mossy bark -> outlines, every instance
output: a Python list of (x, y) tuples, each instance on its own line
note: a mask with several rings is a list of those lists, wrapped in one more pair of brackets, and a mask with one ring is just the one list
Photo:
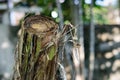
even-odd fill
[(13, 78), (13, 80), (56, 80), (56, 76), (57, 66), (58, 56), (57, 52), (58, 48), (58, 41), (57, 37), (58, 25), (51, 19), (47, 17), (38, 15), (36, 15), (28, 17), (23, 21), (21, 29), (21, 33), (18, 44), (16, 51), (16, 59), (15, 70)]

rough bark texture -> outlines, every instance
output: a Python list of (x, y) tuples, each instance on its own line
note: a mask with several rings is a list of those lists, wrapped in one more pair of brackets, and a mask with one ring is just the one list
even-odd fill
[(14, 75), (13, 80), (56, 80), (57, 63), (58, 59), (57, 51), (58, 47), (58, 40), (57, 36), (58, 26), (53, 20), (47, 17), (44, 17), (39, 15), (36, 15), (28, 17), (23, 21), (21, 29), (21, 33), (17, 48), (16, 53), (16, 60), (15, 71)]

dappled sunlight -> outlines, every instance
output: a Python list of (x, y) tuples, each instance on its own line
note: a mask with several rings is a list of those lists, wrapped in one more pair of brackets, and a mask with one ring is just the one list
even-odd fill
[(120, 72), (119, 71), (115, 73), (111, 73), (110, 76), (109, 80), (120, 80)]
[(104, 42), (105, 41), (109, 40), (111, 37), (109, 33), (102, 33), (104, 34), (100, 34), (99, 33), (98, 38)]
[(5, 72), (4, 75), (5, 78), (8, 79), (10, 78), (11, 74), (7, 72)]
[(120, 29), (116, 27), (112, 29), (112, 33), (115, 34), (120, 34)]
[(120, 35), (119, 34), (117, 35), (113, 35), (113, 40), (116, 42), (120, 42)]
[(4, 41), (1, 45), (1, 48), (4, 49), (9, 48), (10, 47), (10, 43), (9, 45), (8, 41)]
[[(108, 40), (113, 40), (115, 42), (120, 42), (120, 29), (117, 27), (116, 27), (112, 29), (112, 33), (104, 32), (106, 33), (100, 33), (97, 35), (98, 39), (99, 39), (104, 42)], [(108, 41), (108, 43), (109, 43), (109, 42)]]
[(109, 12), (108, 15), (107, 15), (110, 23), (108, 24), (120, 24), (120, 17), (118, 17), (119, 15), (119, 9), (115, 9), (115, 11), (112, 7), (111, 9), (111, 5), (109, 5), (108, 10), (109, 8)]
[(100, 69), (104, 70), (106, 66), (104, 65), (106, 64), (101, 64), (100, 67)]
[(114, 55), (113, 56), (112, 52), (109, 52), (105, 53), (105, 58), (109, 59), (113, 57)]
[(96, 42), (97, 40), (96, 44), (98, 48), (96, 51), (97, 52), (96, 57), (97, 55), (96, 59), (98, 63), (98, 64), (96, 62), (96, 66), (97, 65), (101, 66), (98, 68), (100, 68), (100, 72), (99, 74), (104, 77), (102, 80), (107, 80), (105, 79), (114, 80), (119, 80), (120, 78), (118, 75), (120, 75), (120, 59), (119, 61), (120, 57), (120, 27), (115, 25), (116, 26), (105, 26), (107, 27), (102, 29), (102, 28), (97, 29), (99, 28), (96, 28), (96, 40), (97, 38)]
[(15, 11), (12, 11), (10, 17), (10, 22), (12, 26), (16, 26), (20, 24), (21, 19), (23, 19), (25, 15), (25, 13), (23, 12), (17, 11), (19, 12)]
[(113, 37), (113, 41), (118, 42), (120, 42), (120, 29), (116, 27), (112, 29)]
[(105, 56), (105, 58), (109, 59), (113, 57), (114, 57), (118, 58), (116, 57), (120, 58), (120, 48), (115, 48), (117, 49), (113, 49), (112, 52), (106, 52), (104, 56)]
[(105, 64), (107, 68), (111, 67), (111, 62), (109, 61), (108, 60)]
[(110, 46), (111, 46), (115, 43), (113, 41), (109, 41), (108, 44)]
[(59, 0), (60, 3), (64, 3), (66, 1), (64, 0)]
[(112, 51), (113, 55), (117, 58), (117, 56), (120, 57), (120, 53), (119, 48), (117, 49), (113, 49)]
[(52, 11), (51, 14), (51, 15), (53, 18), (57, 18), (58, 17), (58, 13), (56, 11)]
[(120, 60), (115, 60), (117, 61), (114, 61), (112, 68), (113, 73), (114, 72), (118, 70), (116, 69), (120, 69)]
[(113, 64), (109, 61), (106, 61), (106, 62), (100, 65), (100, 69), (103, 70), (107, 69), (105, 68), (110, 68), (112, 65)]

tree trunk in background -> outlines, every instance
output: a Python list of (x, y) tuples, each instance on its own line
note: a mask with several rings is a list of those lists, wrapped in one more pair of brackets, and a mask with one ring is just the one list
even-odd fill
[(78, 14), (79, 20), (79, 26), (77, 30), (79, 31), (77, 31), (78, 35), (78, 40), (81, 47), (80, 48), (80, 68), (81, 72), (80, 70), (81, 74), (81, 78), (82, 76), (81, 80), (85, 80), (85, 78), (84, 74), (85, 76), (84, 72), (85, 68), (84, 63), (85, 65), (84, 60), (85, 53), (84, 48), (84, 34), (83, 21), (83, 14), (82, 16), (83, 11), (82, 4), (82, 0), (79, 0), (79, 16)]
[(7, 0), (7, 6), (8, 10), (9, 22), (10, 27), (12, 25), (11, 22), (11, 9), (12, 9), (14, 5), (12, 0)]
[(61, 32), (63, 28), (64, 20), (63, 15), (60, 2), (58, 1), (60, 0), (56, 0), (56, 4), (58, 9), (58, 12), (60, 20), (60, 30)]
[(94, 60), (95, 56), (95, 51), (94, 53), (95, 49), (94, 50), (95, 42), (95, 34), (94, 23), (93, 10), (93, 0), (91, 0), (90, 9), (90, 51), (89, 64), (89, 78), (88, 76), (89, 80), (93, 80), (94, 66), (94, 62), (95, 58)]
[[(119, 11), (119, 19), (120, 17), (120, 0), (118, 0), (118, 5), (119, 9), (118, 7)], [(120, 21), (119, 20), (119, 22), (120, 22)]]
[(58, 80), (58, 75), (56, 75), (57, 69), (58, 56), (57, 52), (58, 46), (58, 41), (57, 37), (58, 25), (52, 20), (50, 18), (37, 15), (33, 16), (31, 16), (25, 19), (22, 25), (20, 39), (17, 47), (16, 54), (16, 58), (15, 71), (14, 75), (13, 80)]
[[(82, 9), (83, 9), (82, 6), (82, 0), (72, 0), (71, 3), (71, 9), (74, 25), (76, 26), (77, 30), (77, 35), (78, 41), (77, 39), (78, 43), (77, 41), (78, 45), (73, 47), (73, 59), (75, 60), (73, 60), (75, 68), (76, 68), (75, 70), (77, 70), (75, 75), (75, 77), (76, 79), (74, 80), (85, 80), (85, 77), (84, 74), (85, 76), (84, 72), (85, 68), (84, 63), (84, 54), (85, 56), (84, 47), (84, 34), (83, 25), (83, 21), (82, 12), (83, 14)], [(76, 60), (79, 60), (77, 63)], [(75, 56), (74, 55), (76, 55), (76, 59)], [(80, 72), (78, 71), (78, 70), (80, 70)], [(77, 1), (79, 2), (76, 2)], [(79, 68), (81, 69), (79, 69), (78, 68)]]
[(74, 4), (74, 0), (69, 0), (70, 2), (71, 14), (73, 24), (76, 26), (79, 24), (79, 19), (78, 14), (79, 16), (78, 10), (78, 6)]
[[(75, 79), (73, 80), (84, 80), (81, 72), (80, 72), (82, 68), (81, 61), (82, 57), (81, 52), (81, 47), (79, 43), (77, 41), (78, 37), (77, 39), (77, 34), (76, 33), (77, 31), (75, 27), (74, 31), (71, 32), (72, 39), (73, 43), (72, 55), (73, 63), (75, 69), (74, 70), (76, 74), (75, 75)], [(73, 28), (74, 28), (74, 27), (73, 26)], [(83, 73), (83, 75), (84, 75), (84, 74)]]

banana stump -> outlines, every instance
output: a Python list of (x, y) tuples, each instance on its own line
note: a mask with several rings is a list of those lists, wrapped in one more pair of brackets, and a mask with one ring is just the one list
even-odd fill
[(57, 66), (58, 56), (57, 52), (58, 48), (58, 38), (57, 40), (58, 27), (57, 23), (54, 22), (51, 18), (43, 16), (37, 15), (33, 15), (35, 16), (32, 16), (25, 18), (22, 24), (21, 29), (21, 33), (19, 37), (19, 41), (17, 46), (15, 58), (16, 58), (15, 69), (14, 73), (13, 80), (56, 80), (56, 74)]

